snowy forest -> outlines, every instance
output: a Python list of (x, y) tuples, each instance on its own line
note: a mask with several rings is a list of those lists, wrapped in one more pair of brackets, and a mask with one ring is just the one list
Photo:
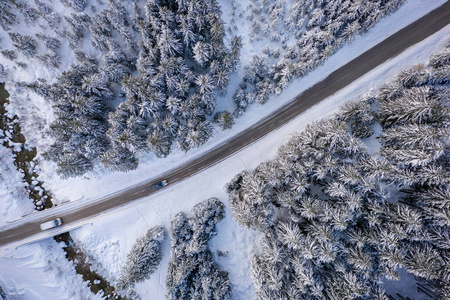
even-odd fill
[[(214, 131), (232, 128), (235, 118), (242, 115), (250, 103), (265, 103), (272, 94), (279, 94), (293, 78), (304, 76), (356, 35), (364, 33), (385, 15), (394, 11), (404, 2), (391, 0), (365, 1), (340, 0), (330, 1), (284, 1), (258, 0), (244, 7), (232, 0), (232, 17), (229, 24), (224, 23), (218, 0), (165, 0), (131, 1), (72, 0), (42, 1), (0, 0), (0, 53), (5, 65), (0, 64), (0, 70), (7, 78), (15, 71), (33, 73), (34, 80), (14, 82), (16, 86), (39, 95), (52, 106), (54, 119), (39, 128), (49, 143), (37, 150), (47, 159), (56, 163), (58, 174), (64, 178), (80, 176), (93, 169), (96, 163), (112, 171), (129, 171), (137, 168), (140, 155), (153, 152), (156, 157), (165, 157), (175, 149), (185, 151), (201, 146), (212, 137)], [(244, 62), (246, 70), (241, 70), (240, 52), (243, 45), (242, 37), (233, 34), (237, 18), (248, 18), (252, 23), (250, 42), (268, 40), (282, 43), (279, 49), (266, 48), (250, 62)], [(234, 99), (235, 107), (220, 111), (216, 109), (218, 99), (222, 99), (226, 92)], [(240, 85), (229, 86), (230, 78), (243, 75)], [(48, 74), (56, 74), (50, 80)]]
[[(413, 277), (420, 289), (432, 299), (447, 299), (450, 294), (450, 188), (449, 128), (450, 124), (450, 44), (442, 51), (432, 56), (428, 66), (418, 65), (404, 71), (393, 81), (383, 86), (375, 93), (366, 95), (356, 102), (349, 102), (333, 117), (308, 126), (279, 149), (277, 159), (260, 164), (255, 170), (239, 173), (226, 187), (234, 219), (243, 226), (263, 232), (259, 253), (254, 255), (251, 266), (252, 277), (258, 299), (387, 299), (384, 283), (394, 281), (402, 281), (398, 271), (404, 270)], [(375, 141), (378, 147), (366, 147)]]
[[(250, 3), (242, 16), (247, 18), (252, 24), (250, 38), (251, 43), (267, 43), (261, 54), (254, 55), (250, 64), (246, 66), (243, 79), (233, 97), (236, 104), (236, 108), (233, 114), (239, 117), (251, 103), (265, 104), (271, 95), (281, 93), (293, 79), (305, 76), (357, 35), (365, 33), (377, 23), (383, 16), (397, 10), (406, 0), (368, 1), (341, 0), (337, 1), (295, 1), (257, 0)], [(234, 0), (234, 12), (237, 12), (238, 4)], [(236, 22), (233, 17), (232, 24)]]
[[(125, 6), (120, 1), (109, 1), (107, 7), (98, 12), (96, 6), (88, 7), (88, 0), (63, 1), (63, 5), (73, 8), (74, 12), (61, 18), (47, 3), (36, 0), (34, 4), (18, 1), (1, 1), (2, 27), (9, 34), (1, 37), (10, 40), (12, 49), (0, 49), (5, 59), (15, 60), (24, 68), (28, 67), (21, 59), (42, 64), (49, 68), (58, 68), (61, 64), (61, 52), (72, 52), (77, 60), (51, 83), (40, 79), (33, 82), (19, 82), (18, 84), (33, 91), (52, 103), (56, 119), (49, 125), (48, 134), (55, 142), (45, 151), (45, 157), (57, 163), (59, 174), (64, 177), (78, 176), (92, 169), (95, 159), (99, 160), (106, 169), (125, 171), (135, 169), (138, 163), (137, 153), (152, 151), (159, 157), (167, 156), (175, 143), (183, 152), (201, 145), (212, 135), (212, 121), (229, 123), (223, 112), (213, 118), (215, 103), (214, 92), (225, 88), (238, 63), (241, 44), (239, 37), (232, 38), (228, 48), (224, 43), (224, 28), (220, 8), (215, 0), (175, 1), (149, 1), (144, 4), (133, 0)], [(43, 32), (37, 31), (33, 37), (16, 32), (17, 23), (23, 17), (27, 26), (41, 27)], [(62, 50), (61, 40), (67, 42), (70, 48)]]
[(212, 253), (209, 248), (209, 242), (217, 233), (216, 224), (224, 218), (224, 205), (216, 198), (211, 198), (196, 205), (192, 210), (193, 217), (189, 217), (182, 213), (177, 214), (172, 221), (171, 232), (172, 237), (170, 258), (166, 283), (167, 292), (166, 299), (172, 300), (179, 299), (216, 299), (227, 300), (231, 299), (231, 289), (227, 272), (220, 269), (214, 261)]
[[(246, 168), (223, 187), (242, 166), (227, 173), (217, 165), (184, 181), (195, 186), (185, 190), (180, 182), (170, 182), (169, 187), (128, 209), (118, 210), (113, 223), (109, 213), (69, 232), (65, 248), (57, 237), (26, 246), (29, 253), (3, 249), (0, 261), (5, 262), (0, 279), (8, 278), (8, 266), (17, 267), (17, 274), (35, 276), (39, 268), (45, 269), (35, 286), (47, 288), (47, 273), (74, 280), (69, 283), (53, 277), (53, 285), (67, 290), (67, 297), (82, 295), (121, 299), (139, 299), (157, 286), (158, 296), (168, 299), (232, 299), (255, 294), (257, 299), (278, 300), (303, 299), (392, 299), (391, 286), (402, 287), (405, 281), (410, 281), (426, 299), (448, 299), (450, 292), (450, 44), (443, 48), (425, 64), (414, 65), (377, 90), (344, 105), (336, 115), (307, 126), (278, 150), (277, 158), (250, 170), (239, 155), (232, 157)], [(358, 35), (366, 34), (379, 20), (399, 9), (408, 0), (248, 0), (0, 0), (0, 79), (12, 93), (0, 99), (0, 174), (3, 226), (53, 206), (96, 199), (116, 189), (123, 189), (166, 172), (179, 155), (202, 146), (221, 130), (229, 130), (237, 123), (239, 128), (217, 138), (225, 141), (248, 124), (239, 123), (251, 105), (273, 101), (287, 101), (293, 94), (281, 94), (296, 79), (307, 76)], [(0, 282), (0, 300), (9, 293), (19, 298), (27, 288), (12, 280)], [(76, 245), (79, 256), (69, 259), (67, 247)], [(81, 278), (83, 262), (94, 276)], [(219, 187), (222, 198), (210, 191), (206, 185)], [(136, 169), (141, 161), (146, 169), (120, 175)], [(216, 168), (224, 174), (207, 177)], [(253, 167), (265, 158), (254, 156)], [(224, 214), (230, 207), (234, 222)], [(154, 163), (166, 157), (167, 165)], [(198, 192), (209, 195), (196, 198)], [(397, 294), (395, 300), (407, 298)]]
[[(170, 257), (166, 279), (166, 299), (174, 300), (179, 299), (209, 299), (226, 300), (231, 299), (231, 288), (227, 272), (221, 269), (215, 262), (214, 255), (211, 250), (209, 243), (212, 238), (218, 234), (216, 226), (225, 216), (224, 204), (216, 198), (210, 198), (194, 206), (189, 214), (182, 212), (177, 213), (172, 219), (170, 231), (171, 238)], [(135, 285), (150, 278), (160, 266), (163, 253), (162, 249), (166, 236), (164, 226), (155, 226), (147, 230), (144, 236), (138, 238), (129, 253), (118, 278), (115, 281), (117, 295), (124, 299), (141, 299), (135, 289)], [(223, 254), (219, 250), (217, 256)]]

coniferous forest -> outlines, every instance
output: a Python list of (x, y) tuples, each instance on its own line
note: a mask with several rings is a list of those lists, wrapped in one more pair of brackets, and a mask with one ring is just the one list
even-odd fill
[[(326, 59), (359, 34), (363, 34), (371, 28), (384, 16), (395, 11), (405, 2), (404, 0), (366, 1), (341, 0), (337, 1), (316, 1), (312, 0), (296, 1), (258, 0), (250, 2), (246, 10), (246, 17), (251, 23), (250, 41), (255, 42), (259, 41), (268, 42), (278, 42), (282, 44), (275, 47), (267, 45), (261, 53), (253, 56), (251, 63), (245, 67), (245, 75), (234, 96), (236, 107), (233, 115), (238, 116), (244, 113), (249, 105), (255, 103), (262, 104), (266, 103), (271, 95), (281, 93), (293, 79), (303, 77), (320, 65), (324, 63)], [(237, 3), (233, 2), (236, 11)], [(233, 24), (236, 19), (232, 19)]]
[[(216, 0), (172, 1), (131, 1), (125, 5), (119, 1), (109, 1), (105, 8), (97, 12), (94, 6), (89, 8), (86, 1), (63, 1), (64, 5), (76, 11), (61, 18), (48, 4), (36, 0), (33, 5), (20, 1), (2, 1), (2, 28), (8, 33), (13, 49), (2, 49), (1, 53), (5, 58), (20, 61), (16, 53), (20, 53), (28, 60), (35, 60), (49, 68), (58, 68), (61, 64), (61, 39), (68, 42), (77, 61), (51, 83), (40, 79), (31, 83), (19, 82), (21, 86), (28, 88), (52, 103), (55, 117), (47, 133), (55, 141), (45, 152), (46, 158), (56, 162), (59, 174), (64, 177), (79, 176), (92, 169), (95, 162), (99, 160), (106, 169), (125, 171), (136, 169), (138, 162), (138, 154), (151, 151), (158, 157), (166, 157), (175, 146), (184, 151), (200, 146), (212, 136), (213, 114), (216, 105), (215, 92), (225, 89), (230, 79), (230, 74), (237, 68), (241, 43), (239, 36), (232, 38), (228, 46), (224, 44), (225, 31), (220, 8)], [(14, 25), (19, 23), (14, 12), (19, 12), (25, 16), (24, 22), (46, 29), (33, 36), (26, 36), (14, 31)], [(230, 128), (229, 116), (224, 111), (215, 118), (224, 128)], [(52, 36), (42, 33), (54, 31)], [(20, 62), (25, 69), (26, 63)]]
[[(381, 87), (376, 94), (346, 104), (336, 116), (310, 125), (279, 149), (277, 159), (260, 164), (255, 170), (238, 174), (226, 187), (234, 219), (243, 226), (261, 231), (265, 235), (260, 244), (261, 252), (252, 258), (252, 275), (258, 299), (386, 299), (383, 282), (400, 280), (398, 270), (403, 269), (415, 276), (417, 283), (427, 287), (429, 296), (435, 299), (446, 299), (450, 293), (450, 230), (450, 154), (448, 141), (450, 124), (449, 87), (450, 47), (432, 57), (428, 66), (418, 65), (404, 71), (392, 82)], [(378, 140), (380, 149), (370, 155), (364, 142), (370, 139)]]
[[(281, 49), (267, 48), (246, 65), (241, 84), (230, 91), (236, 106), (228, 111), (216, 111), (217, 96), (225, 93), (231, 77), (240, 64), (241, 37), (232, 33), (235, 26), (237, 2), (231, 2), (233, 16), (229, 25), (224, 23), (218, 0), (156, 0), (140, 1), (62, 0), (54, 2), (41, 1), (1, 0), (0, 53), (3, 59), (14, 62), (16, 67), (28, 71), (38, 68), (56, 71), (57, 76), (50, 81), (39, 77), (31, 82), (17, 82), (18, 86), (34, 92), (52, 104), (54, 119), (46, 127), (44, 135), (53, 142), (42, 149), (45, 158), (56, 163), (58, 174), (64, 178), (80, 176), (93, 169), (97, 163), (112, 171), (129, 171), (137, 168), (141, 154), (151, 152), (157, 157), (165, 157), (175, 149), (186, 151), (201, 146), (213, 135), (214, 125), (220, 130), (229, 129), (251, 103), (265, 103), (272, 94), (281, 92), (293, 78), (303, 76), (324, 62), (328, 57), (356, 35), (364, 33), (384, 16), (396, 10), (405, 1), (280, 1), (258, 0), (245, 8), (245, 16), (252, 24), (250, 42), (267, 39), (281, 42)], [(74, 63), (67, 64), (67, 57)]]
[[(450, 299), (450, 44), (431, 57), (427, 64), (415, 64), (378, 89), (346, 104), (334, 116), (309, 125), (280, 148), (275, 159), (238, 174), (225, 186), (228, 202), (214, 198), (198, 203), (192, 193), (209, 193), (202, 181), (182, 197), (173, 184), (141, 206), (149, 215), (127, 211), (118, 217), (139, 215), (147, 227), (135, 241), (128, 237), (112, 246), (98, 236), (117, 237), (109, 231), (137, 226), (138, 218), (88, 235), (81, 234), (74, 241), (92, 240), (90, 244), (103, 243), (117, 261), (106, 274), (114, 293), (103, 296), (138, 300), (152, 278), (166, 299), (233, 299), (234, 279), (251, 278), (257, 299), (274, 300), (306, 299), (311, 300), (392, 299), (388, 286), (402, 287), (407, 278), (431, 299)], [(27, 189), (7, 187), (3, 193), (18, 203), (33, 199), (35, 209), (41, 210), (66, 201), (56, 196), (73, 197), (70, 191), (52, 195), (38, 178), (39, 163), (45, 161), (47, 179), (56, 169), (57, 187), (67, 178), (84, 176), (80, 189), (91, 179), (85, 174), (105, 175), (111, 186), (123, 177), (108, 177), (112, 171), (128, 172), (137, 168), (140, 160), (163, 159), (175, 151), (187, 152), (203, 145), (219, 130), (229, 130), (251, 105), (265, 103), (286, 89), (293, 80), (306, 76), (358, 35), (366, 34), (383, 17), (399, 9), (408, 0), (256, 0), (240, 3), (234, 0), (0, 0), (0, 78), (14, 78), (8, 85), (18, 94), (2, 104), (0, 137), (4, 146), (0, 179), (8, 177), (13, 164), (11, 159), (29, 153), (30, 160), (17, 165)], [(233, 232), (220, 243), (210, 243), (218, 232), (217, 225), (224, 217), (228, 205), (235, 221), (220, 228)], [(250, 244), (241, 246), (247, 253), (224, 252), (216, 249), (230, 242), (258, 242), (254, 250)], [(236, 264), (249, 262), (248, 252), (252, 255), (250, 266), (248, 274), (233, 277)], [(158, 216), (168, 227), (147, 225), (147, 215)], [(189, 214), (178, 210), (182, 200), (197, 203)], [(238, 18), (252, 26), (241, 31), (237, 30)], [(71, 260), (70, 270), (77, 276), (77, 260)], [(161, 205), (169, 193), (179, 198)], [(145, 193), (134, 186), (130, 190), (140, 197)], [(255, 230), (247, 236), (238, 231), (243, 228)], [(3, 211), (5, 216), (17, 208), (11, 206)], [(254, 291), (244, 283), (246, 296)], [(148, 179), (155, 175), (148, 164)], [(223, 3), (231, 17), (222, 13)], [(18, 255), (25, 266), (26, 255)], [(6, 294), (0, 286), (0, 299)], [(232, 177), (219, 174), (224, 181)], [(44, 273), (59, 272), (48, 268)]]

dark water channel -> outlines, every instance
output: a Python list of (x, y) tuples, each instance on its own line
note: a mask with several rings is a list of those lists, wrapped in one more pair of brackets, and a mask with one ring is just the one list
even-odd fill
[[(21, 151), (17, 152), (13, 151), (15, 155), (15, 159), (14, 163), (18, 170), (23, 170), (24, 180), (31, 184), (33, 180), (38, 181), (38, 184), (44, 193), (45, 199), (36, 190), (31, 187), (27, 190), (34, 201), (37, 210), (42, 210), (52, 207), (51, 196), (42, 186), (43, 182), (38, 180), (38, 175), (30, 165), (36, 155), (36, 148), (27, 148), (25, 138), (21, 133), (20, 122), (14, 122), (19, 118), (16, 116), (10, 118), (7, 113), (5, 106), (9, 101), (10, 94), (5, 89), (5, 84), (0, 82), (0, 130), (12, 130), (13, 133), (12, 142), (22, 144)], [(85, 254), (75, 245), (68, 232), (54, 237), (57, 242), (63, 241), (66, 245), (64, 248), (67, 259), (74, 262), (75, 268), (78, 274), (82, 275), (84, 280), (89, 282), (89, 286), (92, 292), (96, 294), (101, 291), (106, 299), (122, 299), (124, 298), (115, 293), (115, 289), (108, 281), (98, 274), (91, 270), (91, 266), (87, 261)], [(0, 286), (0, 299), (5, 298), (4, 292)], [(10, 147), (8, 143), (4, 143), (4, 147)], [(36, 205), (40, 199), (42, 205)]]
[(5, 85), (4, 83), (0, 83), (0, 103), (3, 104), (9, 96), (9, 94), (5, 89)]

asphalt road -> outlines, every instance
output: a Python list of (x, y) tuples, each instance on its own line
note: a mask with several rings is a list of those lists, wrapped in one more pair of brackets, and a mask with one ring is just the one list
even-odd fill
[(64, 214), (58, 214), (58, 207), (48, 209), (55, 212), (51, 217), (48, 213), (39, 220), (30, 221), (25, 217), (17, 222), (17, 227), (0, 230), (0, 246), (29, 238), (41, 232), (39, 224), (56, 216), (63, 217), (65, 225), (103, 213), (154, 193), (152, 186), (161, 180), (166, 179), (173, 184), (213, 166), (285, 124), (316, 104), (330, 96), (389, 59), (395, 57), (409, 47), (423, 40), (446, 26), (450, 21), (450, 2), (447, 2), (440, 7), (394, 34), (329, 75), (324, 81), (319, 82), (296, 97), (285, 106), (267, 118), (255, 124), (202, 156), (168, 172), (155, 180), (143, 182), (139, 185), (99, 199), (93, 199), (93, 202), (75, 211), (71, 211)]

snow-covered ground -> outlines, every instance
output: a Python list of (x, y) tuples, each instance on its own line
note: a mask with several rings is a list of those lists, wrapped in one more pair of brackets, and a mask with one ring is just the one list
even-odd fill
[[(274, 158), (279, 146), (286, 142), (291, 134), (302, 130), (306, 125), (335, 113), (345, 101), (356, 100), (358, 96), (378, 87), (400, 71), (417, 63), (425, 63), (430, 55), (450, 41), (450, 25), (436, 34), (372, 71), (336, 94), (307, 111), (288, 124), (219, 164), (178, 184), (171, 185), (156, 195), (142, 200), (109, 214), (96, 218), (91, 225), (71, 232), (72, 237), (96, 260), (94, 267), (109, 280), (114, 281), (136, 239), (154, 225), (162, 225), (169, 231), (171, 218), (180, 211), (188, 212), (196, 204), (211, 197), (216, 197), (227, 204), (227, 197), (223, 186), (237, 173), (246, 169), (253, 169), (261, 162)], [(96, 169), (83, 178), (67, 180), (55, 179), (53, 169), (49, 164), (42, 164), (41, 178), (61, 202), (82, 198), (95, 198), (153, 177), (203, 153), (277, 109), (302, 91), (375, 44), (445, 1), (412, 0), (407, 2), (399, 11), (383, 20), (371, 31), (343, 48), (329, 59), (325, 64), (304, 78), (294, 82), (280, 95), (263, 106), (252, 106), (243, 118), (237, 119), (232, 131), (216, 132), (215, 137), (202, 148), (188, 153), (173, 153), (165, 160), (157, 160), (151, 155), (143, 156), (138, 170), (128, 173), (106, 173), (102, 170)], [(12, 299), (86, 299), (88, 289), (64, 257), (61, 246), (49, 240), (11, 250), (0, 249), (0, 285)], [(227, 207), (225, 219), (218, 224), (218, 236), (211, 241), (213, 250), (228, 251), (228, 256), (217, 258), (219, 265), (229, 272), (233, 291), (233, 299), (254, 299), (252, 283), (249, 274), (249, 260), (254, 252), (259, 233), (240, 228), (231, 218), (231, 211)], [(136, 291), (145, 299), (165, 299), (165, 278), (170, 247), (168, 239), (163, 245), (163, 259), (156, 273), (148, 280), (136, 286)], [(244, 48), (242, 61), (248, 61), (250, 50)], [(11, 220), (18, 216), (7, 213), (2, 219)], [(1, 200), (0, 208), (8, 204), (7, 200)], [(227, 96), (231, 105), (231, 92)], [(11, 104), (11, 110), (18, 109)]]
[(0, 203), (0, 226), (3, 226), (10, 220), (21, 218), (24, 214), (28, 214), (34, 211), (34, 206), (33, 202), (29, 200), (28, 192), (25, 187), (25, 184), (22, 180), (24, 175), (18, 171), (14, 164), (14, 162), (12, 150), (3, 146), (3, 142), (0, 143), (0, 163), (1, 167), (0, 172), (0, 199), (2, 199)]
[[(382, 65), (331, 97), (312, 108), (288, 124), (247, 148), (212, 168), (182, 182), (171, 186), (154, 196), (140, 200), (137, 204), (127, 207), (108, 216), (95, 220), (92, 227), (84, 227), (71, 233), (75, 239), (84, 242), (87, 249), (102, 248), (112, 241), (119, 243), (114, 245), (118, 258), (103, 256), (100, 252), (95, 255), (105, 269), (121, 269), (117, 260), (123, 263), (136, 238), (143, 235), (149, 227), (161, 224), (168, 230), (172, 216), (181, 211), (188, 212), (195, 204), (211, 197), (216, 197), (227, 204), (227, 195), (223, 187), (238, 172), (255, 168), (259, 163), (275, 158), (279, 146), (286, 142), (292, 133), (300, 131), (308, 124), (336, 113), (341, 105), (346, 101), (353, 100), (386, 82), (400, 71), (417, 63), (426, 63), (429, 56), (450, 41), (450, 25), (441, 31), (395, 58)], [(217, 258), (218, 263), (230, 273), (230, 280), (233, 286), (233, 299), (252, 299), (253, 295), (252, 283), (249, 274), (249, 259), (255, 250), (255, 240), (259, 237), (258, 233), (242, 229), (231, 219), (231, 211), (227, 207), (225, 219), (218, 224), (218, 236), (211, 241), (213, 250), (228, 251), (228, 256)], [(164, 283), (169, 255), (170, 241), (166, 241), (163, 248), (164, 254), (159, 270), (148, 280), (136, 286), (139, 295), (158, 295), (157, 299), (164, 299), (165, 289)], [(86, 241), (94, 241), (90, 246)]]
[[(259, 120), (264, 118), (306, 89), (313, 85), (344, 64), (358, 56), (390, 35), (442, 4), (446, 0), (410, 0), (401, 7), (398, 11), (382, 20), (367, 34), (356, 38), (352, 43), (345, 46), (327, 60), (325, 64), (321, 66), (307, 76), (294, 81), (278, 96), (272, 96), (268, 102), (262, 106), (253, 105), (241, 118), (236, 119), (236, 123), (231, 130), (223, 131), (214, 130), (214, 137), (203, 146), (186, 153), (175, 149), (166, 159), (158, 159), (152, 154), (147, 154), (140, 157), (140, 163), (137, 169), (127, 173), (109, 172), (98, 166), (91, 172), (82, 177), (65, 180), (55, 176), (55, 167), (54, 163), (42, 161), (41, 179), (52, 192), (56, 196), (54, 200), (58, 203), (77, 200), (83, 197), (90, 198), (99, 197), (152, 178), (169, 170), (206, 152), (224, 142), (232, 136), (246, 129)], [(217, 100), (221, 106), (219, 110), (226, 109), (232, 111), (233, 102), (232, 96), (244, 73), (241, 68), (233, 77), (226, 96)], [(255, 49), (249, 50), (243, 46), (241, 62), (245, 63), (250, 61)], [(223, 1), (224, 17), (229, 9), (227, 1)], [(249, 33), (239, 32), (244, 35)], [(14, 90), (9, 92), (14, 95)], [(245, 24), (240, 28), (246, 28)]]
[(63, 245), (57, 243), (52, 239), (37, 243), (23, 246), (16, 249), (2, 251), (0, 262), (0, 284), (9, 299), (95, 299), (103, 299), (98, 295), (93, 295), (80, 275), (76, 274), (73, 264), (65, 259), (65, 253), (62, 249)]

